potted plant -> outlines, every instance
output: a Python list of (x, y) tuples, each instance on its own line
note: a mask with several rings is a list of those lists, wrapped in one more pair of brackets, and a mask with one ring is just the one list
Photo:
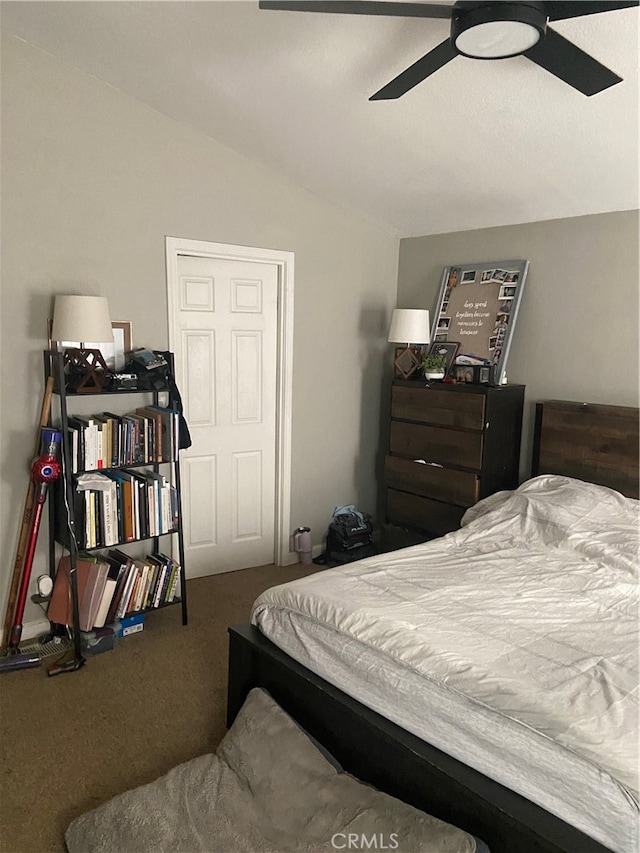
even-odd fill
[(446, 359), (444, 355), (434, 354), (430, 354), (424, 358), (421, 364), (422, 369), (425, 377), (428, 381), (438, 379), (443, 379), (445, 375)]

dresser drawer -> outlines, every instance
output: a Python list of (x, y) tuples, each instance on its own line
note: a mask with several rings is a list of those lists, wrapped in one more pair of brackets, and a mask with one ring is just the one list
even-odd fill
[(482, 430), (485, 422), (485, 395), (481, 393), (466, 393), (419, 387), (414, 388), (393, 386), (392, 391), (392, 399), (391, 414), (392, 418), (411, 420), (443, 426)]
[(436, 535), (443, 535), (459, 528), (465, 509), (460, 507), (392, 489), (387, 489), (387, 516), (390, 523), (411, 527), (430, 532)]
[(479, 477), (472, 473), (423, 464), (395, 456), (387, 456), (385, 460), (385, 481), (387, 486), (403, 491), (452, 503), (467, 509), (479, 500)]
[(390, 433), (390, 450), (392, 455), (399, 455), (412, 459), (421, 458), (427, 462), (471, 468), (480, 471), (482, 466), (483, 435), (479, 433), (392, 421)]

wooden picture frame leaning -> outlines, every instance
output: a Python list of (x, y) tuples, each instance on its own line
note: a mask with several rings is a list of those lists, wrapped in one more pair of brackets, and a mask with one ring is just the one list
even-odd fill
[(112, 321), (112, 326), (114, 337), (113, 344), (102, 344), (98, 346), (100, 348), (110, 369), (117, 372), (124, 370), (126, 359), (126, 354), (132, 350), (132, 324), (128, 321)]

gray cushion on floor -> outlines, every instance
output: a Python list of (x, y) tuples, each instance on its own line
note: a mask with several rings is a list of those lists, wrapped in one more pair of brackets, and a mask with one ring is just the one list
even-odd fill
[[(367, 836), (368, 849), (394, 849), (407, 853), (474, 853), (477, 844), (471, 836), (337, 771), (292, 719), (264, 692), (254, 688), (215, 755), (205, 755), (177, 767), (155, 782), (125, 793), (73, 821), (64, 835), (69, 853), (191, 853), (316, 853), (348, 848), (348, 833)], [(376, 844), (369, 843), (375, 834)]]

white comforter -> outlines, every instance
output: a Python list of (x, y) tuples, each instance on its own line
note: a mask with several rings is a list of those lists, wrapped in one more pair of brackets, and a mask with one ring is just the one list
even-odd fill
[(529, 481), (514, 492), (503, 492), (482, 501), (466, 513), (461, 530), (425, 544), (368, 559), (268, 590), (255, 602), (252, 619), (258, 626), (271, 608), (292, 611), (313, 622), (321, 622), (429, 680), (507, 718), (583, 758), (618, 781), (637, 803), (638, 779), (638, 547), (639, 503), (608, 489), (563, 477), (546, 475)]

